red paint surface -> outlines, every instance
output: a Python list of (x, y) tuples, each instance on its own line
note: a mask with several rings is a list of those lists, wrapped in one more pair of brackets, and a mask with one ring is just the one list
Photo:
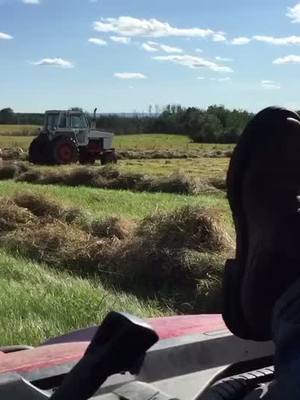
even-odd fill
[[(41, 368), (45, 368), (70, 362), (76, 362), (83, 354), (89, 342), (95, 331), (95, 327), (90, 330), (84, 330), (81, 336), (79, 331), (80, 341), (72, 342), (67, 342), (67, 336), (64, 337), (64, 343), (55, 344), (42, 346), (31, 350), (27, 350), (14, 353), (4, 354), (0, 354), (0, 373), (15, 371), (30, 371)], [(194, 315), (190, 316), (168, 317), (151, 319), (147, 320), (159, 334), (160, 339), (172, 338), (199, 333), (206, 333), (219, 330), (226, 329), (223, 321), (221, 315)]]
[(221, 316), (222, 315), (215, 315), (209, 314), (205, 315), (204, 314), (200, 315), (180, 316), (149, 319), (148, 321), (150, 324), (156, 331), (159, 335), (160, 339), (164, 339), (177, 337), (186, 335), (190, 335), (198, 333), (202, 333), (219, 330), (226, 329), (226, 327)]

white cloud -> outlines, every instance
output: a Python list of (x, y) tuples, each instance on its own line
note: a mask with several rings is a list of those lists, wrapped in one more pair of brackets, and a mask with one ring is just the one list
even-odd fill
[(94, 28), (96, 31), (108, 33), (114, 33), (128, 37), (187, 37), (210, 38), (216, 41), (223, 41), (225, 37), (225, 33), (211, 30), (212, 29), (204, 29), (195, 27), (191, 28), (180, 28), (172, 26), (167, 22), (163, 22), (156, 19), (140, 19), (127, 16), (121, 16), (117, 18), (103, 18), (99, 21), (94, 21)]
[(38, 0), (23, 0), (21, 1), (25, 4), (31, 4), (35, 5), (40, 4), (40, 1)]
[(217, 33), (216, 32), (213, 36), (213, 41), (216, 42), (225, 42), (226, 40), (226, 38), (225, 33), (221, 32)]
[(292, 23), (300, 23), (300, 3), (298, 3), (293, 7), (288, 7), (286, 15), (288, 17), (291, 19)]
[(212, 77), (214, 78), (210, 78), (210, 81), (223, 82), (227, 82), (231, 81), (231, 78), (229, 77), (220, 78), (216, 78)]
[(110, 39), (114, 42), (124, 44), (129, 44), (131, 40), (131, 39), (127, 37), (117, 36), (110, 36)]
[(157, 48), (152, 46), (147, 43), (143, 43), (142, 46), (143, 49), (148, 52), (157, 52), (158, 50)]
[(280, 89), (281, 87), (281, 85), (280, 84), (275, 82), (271, 80), (262, 80), (261, 82), (261, 86), (266, 89)]
[(120, 73), (114, 73), (114, 75), (116, 78), (123, 79), (147, 79), (147, 78), (144, 74), (140, 73), (132, 73), (126, 72), (122, 72)]
[(202, 68), (206, 68), (213, 71), (218, 72), (233, 72), (233, 71), (230, 67), (217, 64), (215, 62), (207, 60), (203, 58), (198, 57), (185, 54), (186, 55), (178, 55), (156, 56), (152, 58), (159, 61), (167, 61), (187, 67), (193, 69)]
[(231, 62), (234, 60), (231, 58), (224, 57), (218, 56), (217, 56), (214, 58), (218, 61), (225, 62)]
[(10, 35), (6, 33), (0, 32), (0, 40), (10, 40), (14, 38)]
[(143, 49), (149, 52), (152, 52), (163, 51), (167, 53), (171, 53), (175, 54), (179, 53), (183, 53), (183, 50), (180, 48), (167, 45), (158, 43), (153, 41), (148, 41), (147, 43), (143, 43), (142, 46)]
[(233, 39), (229, 42), (233, 45), (243, 45), (248, 44), (251, 40), (250, 38), (244, 37), (237, 37)]
[(104, 40), (99, 38), (89, 38), (88, 41), (89, 42), (93, 44), (95, 44), (99, 46), (106, 46), (107, 44), (108, 43)]
[(279, 64), (277, 65), (288, 64), (300, 64), (300, 56), (294, 55), (289, 55), (287, 56), (275, 59), (273, 62), (273, 64)]
[(168, 46), (168, 45), (161, 44), (160, 46), (161, 50), (162, 50), (167, 53), (183, 53), (183, 50), (177, 47)]
[(41, 60), (33, 63), (34, 65), (43, 66), (51, 66), (63, 68), (74, 68), (74, 65), (69, 61), (65, 60), (61, 58), (45, 58)]
[(204, 52), (203, 51), (202, 49), (198, 48), (197, 49), (196, 47), (195, 52), (200, 53)]
[(205, 80), (205, 78), (203, 77), (197, 77), (198, 80)]
[(267, 36), (263, 36), (257, 35), (252, 38), (258, 41), (274, 45), (300, 45), (300, 36), (279, 37)]

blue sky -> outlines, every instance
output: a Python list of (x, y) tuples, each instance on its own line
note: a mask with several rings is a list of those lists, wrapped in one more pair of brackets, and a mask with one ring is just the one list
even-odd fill
[(274, 104), (300, 109), (300, 2), (287, 0), (64, 0), (0, 0), (0, 108), (10, 106), (16, 111), (40, 112), (50, 108), (66, 108), (78, 105), (90, 111), (96, 106), (103, 112), (118, 112), (147, 111), (150, 104), (163, 106), (169, 103), (205, 107), (211, 104), (223, 104), (228, 107), (245, 108), (252, 111)]

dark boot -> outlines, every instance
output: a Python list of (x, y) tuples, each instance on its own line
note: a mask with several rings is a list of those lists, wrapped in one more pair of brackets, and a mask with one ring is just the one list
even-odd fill
[(282, 294), (300, 275), (300, 215), (297, 211), (298, 207), (297, 196), (300, 192), (300, 119), (296, 113), (280, 108), (270, 107), (257, 114), (246, 127), (233, 153), (227, 177), (228, 198), (232, 213), (236, 231), (236, 258), (226, 262), (224, 277), (224, 306), (223, 317), (229, 329), (236, 335), (245, 339), (262, 340), (271, 340), (271, 328), (272, 314), (275, 302)]

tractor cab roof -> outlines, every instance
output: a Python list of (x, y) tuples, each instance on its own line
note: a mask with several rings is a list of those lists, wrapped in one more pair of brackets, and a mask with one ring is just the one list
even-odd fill
[(69, 113), (74, 113), (78, 114), (79, 113), (83, 113), (83, 110), (78, 108), (71, 108), (73, 109), (63, 110), (48, 110), (44, 113), (47, 114), (52, 114)]

